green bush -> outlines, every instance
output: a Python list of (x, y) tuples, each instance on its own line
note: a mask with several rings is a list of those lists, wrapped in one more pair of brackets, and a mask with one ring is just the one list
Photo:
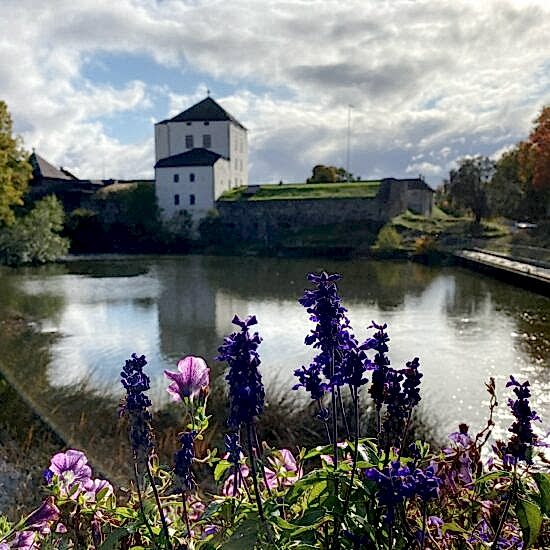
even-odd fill
[(47, 196), (37, 202), (29, 213), (17, 219), (11, 226), (4, 228), (0, 234), (0, 263), (13, 266), (25, 264), (38, 264), (53, 261), (68, 252), (70, 241), (59, 234), (63, 230), (64, 214), (63, 206), (55, 196)]
[(389, 251), (398, 249), (401, 247), (402, 241), (401, 236), (393, 226), (387, 223), (380, 231), (378, 235), (377, 239), (375, 243), (375, 247), (383, 251)]

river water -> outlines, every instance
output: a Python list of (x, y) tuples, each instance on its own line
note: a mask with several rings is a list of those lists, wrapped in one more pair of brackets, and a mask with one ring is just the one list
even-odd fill
[[(204, 356), (211, 363), (224, 336), (232, 330), (232, 315), (257, 315), (257, 328), (263, 339), (260, 350), (267, 396), (283, 396), (299, 404), (306, 398), (301, 392), (292, 392), (293, 370), (309, 362), (313, 353), (302, 342), (312, 326), (304, 309), (297, 301), (307, 284), (306, 272), (323, 269), (343, 274), (340, 291), (357, 336), (361, 342), (373, 331), (366, 330), (372, 320), (389, 324), (391, 365), (398, 367), (418, 355), (423, 373), (423, 409), (441, 434), (454, 430), (459, 421), (465, 421), (475, 430), (485, 425), (488, 398), (483, 383), (494, 376), (500, 395), (505, 396), (504, 384), (510, 374), (530, 381), (533, 388), (533, 406), (543, 418), (540, 433), (550, 428), (550, 299), (461, 268), (426, 266), (402, 262), (304, 260), (230, 257), (187, 256), (116, 258), (70, 262), (63, 265), (0, 271), (0, 320), (5, 328), (0, 336), (3, 351), (0, 361), (2, 371), (32, 405), (74, 443), (86, 447), (103, 440), (102, 432), (116, 434), (116, 405), (122, 394), (118, 376), (122, 365), (131, 353), (146, 354), (152, 385), (151, 395), (156, 412), (170, 408), (163, 369), (174, 369), (179, 357), (189, 354)], [(503, 399), (496, 415), (501, 434), (511, 419)]]

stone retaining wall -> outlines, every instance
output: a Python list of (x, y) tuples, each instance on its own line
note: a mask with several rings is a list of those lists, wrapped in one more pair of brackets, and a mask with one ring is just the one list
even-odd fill
[(350, 198), (287, 200), (243, 201), (218, 201), (216, 205), (225, 231), (233, 237), (244, 241), (255, 240), (267, 240), (283, 231), (298, 231), (316, 226), (347, 222), (384, 223), (407, 209), (407, 184), (395, 182), (382, 182), (377, 195), (372, 198)]

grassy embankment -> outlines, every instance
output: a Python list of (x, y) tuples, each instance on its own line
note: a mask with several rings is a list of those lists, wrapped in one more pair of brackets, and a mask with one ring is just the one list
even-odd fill
[(245, 200), (252, 201), (275, 200), (297, 200), (327, 198), (372, 198), (376, 196), (379, 188), (380, 182), (376, 180), (370, 180), (361, 182), (341, 183), (311, 184), (300, 183), (286, 184), (281, 185), (273, 184), (261, 185), (256, 193), (248, 196), (246, 193), (248, 188), (243, 186), (224, 193), (219, 200), (226, 201), (238, 201)]
[(466, 216), (450, 216), (437, 207), (433, 207), (432, 217), (421, 216), (408, 211), (392, 219), (390, 224), (400, 235), (402, 242), (401, 246), (406, 250), (414, 251), (418, 244), (418, 239), (431, 239), (441, 248), (447, 248), (460, 247), (466, 244), (471, 244), (471, 240), (496, 242), (509, 237), (509, 228), (505, 225), (496, 221), (487, 221), (483, 220), (479, 227), (473, 223), (473, 218)]

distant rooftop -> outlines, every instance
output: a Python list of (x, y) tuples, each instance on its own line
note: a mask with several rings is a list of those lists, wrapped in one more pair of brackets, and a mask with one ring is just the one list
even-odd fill
[(194, 148), (189, 151), (161, 159), (155, 164), (155, 168), (174, 167), (197, 166), (213, 166), (217, 160), (224, 157), (214, 152), (204, 148)]
[(186, 121), (190, 122), (195, 121), (230, 121), (236, 124), (246, 130), (244, 126), (224, 109), (214, 100), (210, 97), (208, 97), (172, 118), (161, 121), (159, 124), (163, 124), (169, 122), (179, 122)]
[(66, 170), (61, 167), (57, 168), (35, 152), (30, 155), (29, 161), (33, 169), (33, 175), (35, 178), (42, 177), (42, 178), (68, 180), (73, 181), (78, 180), (78, 178)]

